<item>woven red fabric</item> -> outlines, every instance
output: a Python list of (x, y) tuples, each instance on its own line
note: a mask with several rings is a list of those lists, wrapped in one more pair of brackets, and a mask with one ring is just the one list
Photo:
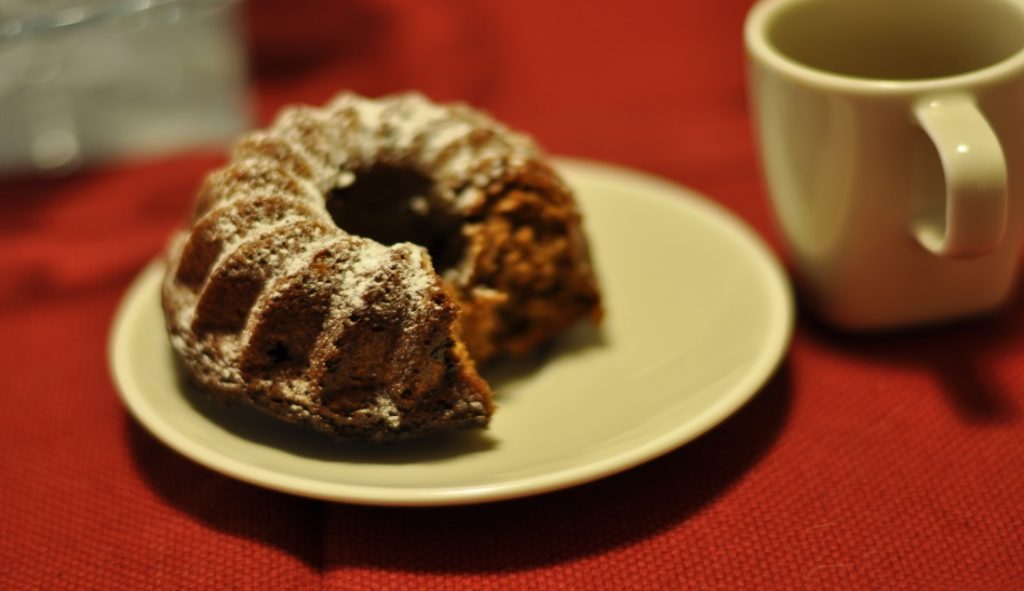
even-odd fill
[[(129, 282), (186, 216), (196, 184), (220, 155), (192, 154), (83, 172), (66, 179), (7, 181), (0, 184), (0, 501), (0, 588), (7, 589), (753, 589), (1024, 589), (1024, 297), (994, 318), (911, 334), (853, 338), (832, 333), (802, 315), (788, 359), (750, 405), (698, 441), (627, 473), (564, 492), (492, 505), (437, 509), (396, 509), (335, 505), (273, 493), (222, 477), (179, 457), (137, 426), (119, 403), (107, 371), (106, 341), (112, 314)], [(255, 96), (261, 123), (286, 101), (320, 102), (342, 87), (370, 94), (416, 88), (437, 99), (464, 99), (535, 135), (549, 151), (617, 162), (670, 177), (728, 206), (778, 248), (757, 167), (746, 102), (741, 32), (748, 1), (652, 0), (593, 2), (417, 2), (409, 0), (285, 3), (266, 0), (247, 4)]]

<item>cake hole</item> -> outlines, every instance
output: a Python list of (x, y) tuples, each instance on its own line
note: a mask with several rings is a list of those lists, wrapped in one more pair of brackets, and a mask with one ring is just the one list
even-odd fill
[(267, 352), (267, 357), (271, 362), (276, 364), (285, 363), (291, 361), (291, 356), (287, 347), (284, 343), (276, 342), (271, 346)]
[(455, 266), (461, 258), (464, 246), (461, 229), (462, 222), (451, 206), (438, 196), (432, 179), (413, 168), (391, 165), (378, 165), (365, 169), (354, 171), (354, 181), (346, 186), (330, 190), (326, 196), (326, 207), (334, 222), (342, 229), (353, 234), (366, 237), (387, 245), (403, 242), (411, 242), (426, 248), (430, 254), (436, 271), (442, 272)]

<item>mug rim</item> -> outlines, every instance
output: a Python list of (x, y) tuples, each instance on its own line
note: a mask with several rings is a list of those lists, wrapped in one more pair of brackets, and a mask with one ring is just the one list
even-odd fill
[[(918, 79), (895, 79), (862, 77), (837, 73), (809, 66), (783, 53), (767, 37), (767, 29), (771, 20), (781, 14), (785, 9), (822, 0), (758, 0), (747, 14), (744, 25), (744, 37), (747, 54), (793, 79), (852, 94), (883, 94), (887, 95), (908, 94), (957, 88), (982, 86), (1002, 81), (1024, 67), (1024, 44), (1009, 56), (983, 67), (953, 75)], [(1024, 4), (1015, 0), (997, 0), (1017, 11), (1024, 24)]]

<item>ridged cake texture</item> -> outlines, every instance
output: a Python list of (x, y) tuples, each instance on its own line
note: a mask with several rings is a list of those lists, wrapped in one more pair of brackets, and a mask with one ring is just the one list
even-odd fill
[(346, 92), (322, 107), (287, 107), (269, 128), (249, 133), (238, 142), (227, 165), (209, 175), (200, 190), (192, 226), (174, 238), (168, 250), (163, 299), (169, 336), (188, 376), (202, 388), (226, 400), (242, 400), (276, 416), (343, 437), (379, 441), (402, 439), (444, 429), (485, 426), (494, 409), (491, 391), (477, 373), (474, 362), (531, 351), (582, 317), (600, 318), (599, 297), (577, 211), (569, 190), (542, 158), (532, 141), (466, 105), (436, 105), (417, 93), (372, 100)]

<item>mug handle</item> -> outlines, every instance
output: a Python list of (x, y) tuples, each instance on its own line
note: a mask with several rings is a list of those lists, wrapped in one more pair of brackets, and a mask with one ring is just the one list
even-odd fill
[(952, 257), (972, 257), (990, 253), (997, 248), (1005, 233), (1008, 215), (1007, 173), (1004, 155), (998, 139), (971, 96), (960, 94), (928, 98), (915, 105), (914, 114), (916, 121), (930, 137), (936, 148), (944, 171), (946, 191), (944, 220), (919, 219), (913, 225), (913, 233), (922, 246), (936, 255)]

